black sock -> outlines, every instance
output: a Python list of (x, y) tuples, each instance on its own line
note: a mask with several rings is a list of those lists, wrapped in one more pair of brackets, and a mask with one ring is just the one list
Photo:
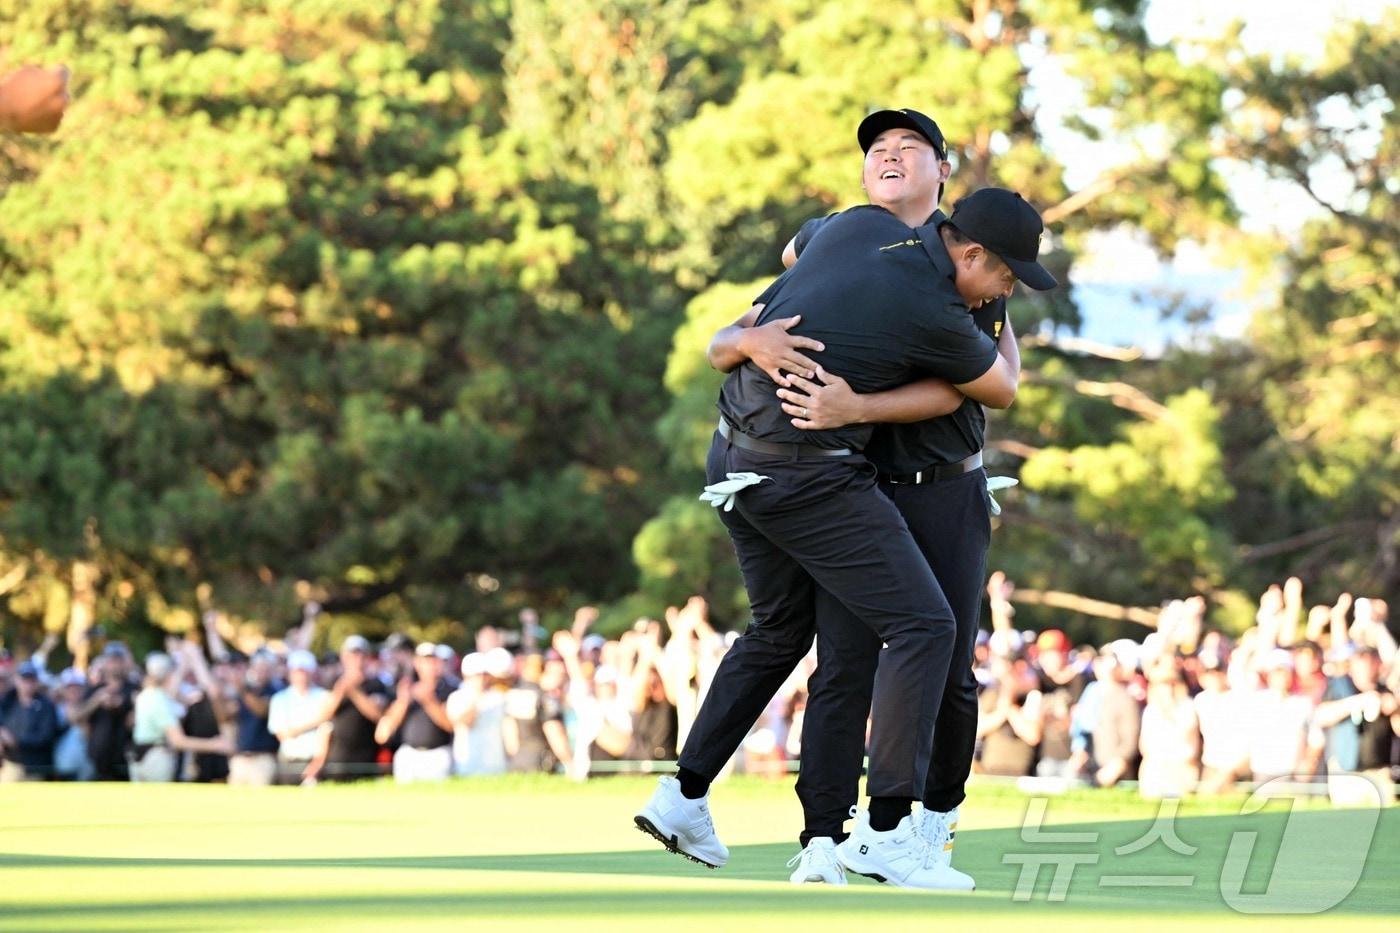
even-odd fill
[(902, 819), (911, 814), (913, 798), (897, 797), (871, 797), (869, 811), (871, 828), (877, 832), (887, 832), (895, 829)]
[(687, 799), (699, 799), (704, 797), (708, 791), (710, 785), (710, 781), (697, 773), (683, 767), (678, 769), (677, 776), (679, 781), (682, 794)]

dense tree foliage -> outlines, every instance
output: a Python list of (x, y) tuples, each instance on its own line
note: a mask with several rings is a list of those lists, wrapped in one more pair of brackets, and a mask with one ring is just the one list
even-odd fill
[[(1320, 64), (1244, 57), (1228, 39), (1187, 53), (1149, 41), (1137, 0), (1030, 0), (983, 5), (931, 0), (880, 8), (815, 0), (338, 1), (0, 0), (0, 43), (12, 61), (64, 58), (74, 69), (75, 102), (58, 137), (0, 141), (0, 627), (23, 640), (73, 619), (75, 649), (91, 620), (140, 640), (194, 623), (204, 593), (235, 620), (276, 635), (314, 598), (346, 626), (410, 625), (447, 638), (534, 604), (549, 614), (586, 599), (612, 603), (614, 622), (700, 591), (723, 623), (741, 622), (745, 607), (726, 539), (696, 493), (719, 377), (703, 363), (703, 345), (777, 272), (780, 246), (805, 218), (860, 201), (853, 123), (871, 106), (920, 106), (941, 121), (959, 164), (948, 199), (989, 182), (1017, 188), (1048, 212), (1057, 272), (1070, 276), (1091, 232), (1136, 232), (1167, 253), (1184, 237), (1214, 245), (1283, 283), (1243, 340), (1179, 349), (1147, 362), (1084, 355), (1058, 339), (1079, 325), (1071, 291), (1013, 302), (1029, 368), (1017, 407), (994, 422), (994, 465), (1025, 483), (1009, 500), (993, 558), (1021, 581), (1137, 605), (1200, 589), (1221, 605), (1296, 565), (1312, 582), (1395, 594), (1400, 581), (1397, 189), (1400, 17), (1338, 33)], [(1316, 192), (1320, 167), (1351, 184), (1318, 218), (1278, 239), (1241, 235), (1220, 168), (1234, 160)], [(1049, 62), (1083, 97), (1068, 126), (1087, 138), (1122, 140), (1127, 155), (1100, 179), (1070, 191), (1025, 76)]]

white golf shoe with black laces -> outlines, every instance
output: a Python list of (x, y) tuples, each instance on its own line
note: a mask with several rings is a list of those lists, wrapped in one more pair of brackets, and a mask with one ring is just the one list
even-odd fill
[(637, 828), (658, 840), (669, 850), (711, 868), (721, 868), (729, 859), (729, 852), (716, 835), (708, 805), (708, 791), (705, 797), (692, 800), (682, 794), (679, 781), (672, 776), (662, 776), (658, 782), (658, 787), (644, 808), (634, 819)]
[(787, 862), (787, 866), (794, 869), (790, 877), (790, 882), (797, 885), (816, 883), (843, 885), (847, 883), (844, 869), (836, 856), (836, 844), (831, 837), (816, 837), (811, 839), (803, 850)]

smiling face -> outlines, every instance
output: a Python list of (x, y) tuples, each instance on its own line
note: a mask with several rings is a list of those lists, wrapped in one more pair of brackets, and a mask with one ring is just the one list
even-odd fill
[(931, 143), (917, 131), (905, 128), (892, 128), (876, 137), (866, 154), (861, 181), (872, 204), (886, 208), (912, 226), (922, 223), (937, 205), (940, 186), (947, 178), (950, 171), (949, 163), (940, 160)]

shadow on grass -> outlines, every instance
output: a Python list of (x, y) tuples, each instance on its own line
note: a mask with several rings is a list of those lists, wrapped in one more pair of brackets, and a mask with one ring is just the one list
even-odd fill
[[(758, 910), (814, 909), (841, 914), (876, 910), (928, 910), (928, 895), (909, 891), (904, 898), (866, 879), (856, 877), (847, 889), (709, 886), (708, 881), (785, 882), (795, 843), (735, 846), (728, 866), (715, 872), (655, 848), (611, 852), (285, 858), (134, 858), (0, 853), (0, 874), (20, 868), (87, 871), (108, 868), (297, 870), (326, 868), (537, 873), (544, 876), (625, 876), (629, 883), (607, 882), (598, 891), (551, 888), (546, 878), (529, 890), (464, 890), (459, 893), (346, 894), (194, 901), (0, 904), (0, 916), (12, 921), (135, 911), (305, 911), (362, 913), (384, 910), (550, 916), (653, 913), (659, 910), (727, 914)], [(1292, 814), (1294, 838), (1307, 840), (1301, 871), (1278, 855), (1291, 814), (1275, 811), (1249, 815), (1179, 817), (1170, 823), (1178, 852), (1164, 842), (1139, 843), (1155, 826), (1152, 820), (1046, 825), (1043, 833), (1093, 835), (1093, 841), (1028, 841), (1020, 828), (960, 832), (956, 864), (979, 880), (976, 894), (936, 894), (939, 912), (962, 912), (1037, 906), (1138, 914), (1155, 911), (1216, 913), (1229, 910), (1220, 894), (1222, 867), (1235, 832), (1256, 834), (1242, 891), (1278, 893), (1285, 903), (1304, 904), (1317, 885), (1338, 883), (1327, 871), (1328, 861), (1359, 843), (1357, 811), (1306, 811)], [(1400, 910), (1394, 879), (1400, 875), (1400, 810), (1383, 812), (1359, 883), (1334, 911), (1355, 914), (1392, 914)], [(1003, 861), (1006, 856), (1069, 854), (1080, 857), (1062, 902), (1050, 899), (1055, 863), (1042, 867), (1029, 887), (1021, 863)], [(1190, 877), (1189, 884), (1165, 888), (1149, 885), (1117, 886), (1103, 878)], [(1013, 898), (1018, 888), (1030, 898)]]

